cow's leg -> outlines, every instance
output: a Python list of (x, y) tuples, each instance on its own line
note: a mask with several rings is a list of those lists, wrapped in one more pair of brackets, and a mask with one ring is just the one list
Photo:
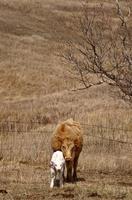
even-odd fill
[(68, 161), (66, 162), (67, 170), (67, 182), (71, 182), (72, 180), (72, 161)]
[(67, 182), (71, 182), (72, 180), (72, 167), (68, 169), (67, 172)]
[(78, 161), (78, 157), (74, 159), (73, 166), (73, 180), (76, 181), (77, 181), (77, 169)]

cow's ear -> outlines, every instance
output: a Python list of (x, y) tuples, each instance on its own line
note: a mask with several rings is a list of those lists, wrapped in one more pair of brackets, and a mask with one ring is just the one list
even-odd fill
[(75, 139), (74, 141), (74, 145), (77, 146), (78, 146), (78, 139)]
[(65, 124), (62, 124), (61, 127), (61, 131), (64, 132), (65, 130)]
[(76, 141), (74, 144), (74, 149), (78, 149), (78, 145)]

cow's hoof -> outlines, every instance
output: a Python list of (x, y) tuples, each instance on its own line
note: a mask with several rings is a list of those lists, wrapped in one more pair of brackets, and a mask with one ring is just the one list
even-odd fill
[(67, 178), (66, 181), (67, 182), (69, 183), (72, 182), (72, 178)]
[(73, 175), (73, 181), (76, 182), (78, 181), (77, 175)]

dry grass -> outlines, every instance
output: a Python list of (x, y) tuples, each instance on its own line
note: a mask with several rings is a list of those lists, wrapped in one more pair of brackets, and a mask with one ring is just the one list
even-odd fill
[[(60, 42), (63, 43), (65, 38), (69, 38), (73, 39), (75, 36), (75, 31), (70, 31), (67, 27), (71, 20), (71, 13), (77, 10), (80, 4), (79, 1), (59, 1), (50, 0), (49, 2), (40, 0), (36, 2), (35, 0), (29, 1), (22, 1), (14, 0), (10, 2), (5, 0), (0, 0), (0, 24), (1, 28), (0, 35), (0, 48), (1, 52), (0, 71), (0, 93), (1, 97), (0, 108), (0, 118), (5, 119), (10, 118), (15, 119), (32, 119), (40, 115), (45, 115), (50, 117), (52, 122), (57, 122), (58, 120), (72, 116), (80, 121), (81, 118), (84, 123), (88, 121), (92, 123), (92, 119), (96, 119), (100, 118), (100, 115), (104, 116), (104, 119), (117, 117), (123, 124), (126, 117), (129, 121), (124, 124), (131, 124), (130, 119), (131, 113), (129, 105), (119, 98), (117, 96), (117, 91), (112, 91), (106, 86), (95, 88), (86, 92), (70, 92), (71, 88), (76, 88), (77, 84), (74, 79), (69, 78), (69, 74), (67, 71), (68, 65), (61, 62), (60, 58), (56, 56), (59, 47), (58, 46)], [(89, 2), (91, 11), (96, 3)], [(113, 4), (106, 1), (107, 7), (113, 5)], [(119, 116), (123, 114), (123, 118)]]
[[(50, 142), (50, 137), (55, 126), (51, 125), (44, 126), (39, 126), (39, 128), (34, 128), (28, 132), (24, 132), (8, 133), (1, 133), (0, 156), (0, 169), (1, 183), (0, 188), (8, 193), (1, 194), (7, 198), (9, 194), (15, 199), (43, 199), (44, 197), (47, 199), (51, 199), (55, 196), (55, 199), (77, 199), (75, 198), (84, 199), (90, 198), (99, 199), (124, 199), (128, 200), (131, 199), (132, 191), (131, 184), (132, 168), (132, 162), (131, 157), (132, 145), (109, 141), (106, 141), (98, 138), (99, 134), (99, 129), (84, 129), (84, 146), (79, 160), (78, 173), (79, 181), (75, 184), (65, 184), (64, 189), (56, 189), (50, 192), (49, 187), (50, 178), (49, 169), (49, 163), (51, 155)], [(127, 133), (122, 131), (117, 133), (114, 131), (109, 132), (119, 136), (124, 133), (126, 138)], [(105, 136), (109, 135), (107, 128), (104, 132)], [(26, 131), (26, 124), (24, 126), (24, 127)]]
[[(119, 127), (132, 130), (132, 110), (130, 105), (118, 96), (118, 91), (105, 85), (99, 87), (95, 87), (87, 91), (79, 91), (73, 92), (72, 89), (76, 88), (78, 83), (74, 79), (69, 78), (68, 65), (61, 62), (60, 58), (56, 55), (58, 51), (60, 42), (63, 43), (65, 38), (73, 39), (75, 35), (74, 30), (68, 30), (72, 16), (72, 11), (76, 15), (79, 11), (80, 2), (73, 0), (47, 0), (30, 0), (14, 0), (10, 1), (6, 0), (0, 0), (0, 98), (0, 121), (9, 121), (13, 120), (27, 122), (29, 124), (16, 124), (4, 125), (4, 131), (0, 123), (0, 198), (1, 199), (23, 200), (60, 199), (105, 199), (123, 199), (128, 200), (132, 199), (132, 161), (131, 156), (132, 146), (127, 144), (121, 144), (107, 141), (103, 141), (96, 137), (101, 135), (115, 139), (126, 140), (132, 137), (132, 133), (123, 131), (108, 129), (91, 128), (83, 125), (84, 129), (84, 147), (80, 159), (78, 171), (79, 177), (77, 184), (65, 184), (64, 190), (55, 189), (52, 193), (49, 189), (49, 168), (48, 166), (51, 154), (50, 143), (50, 137), (55, 125), (58, 121), (72, 117), (84, 124), (91, 124), (102, 125), (108, 127)], [(113, 1), (104, 1), (107, 10), (113, 7)], [(101, 1), (89, 1), (90, 10)], [(43, 122), (43, 126), (38, 123), (33, 125), (32, 121)], [(16, 132), (8, 133), (12, 130)]]

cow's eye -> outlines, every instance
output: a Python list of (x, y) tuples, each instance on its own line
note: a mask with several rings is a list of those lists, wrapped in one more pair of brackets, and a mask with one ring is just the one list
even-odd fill
[(62, 149), (65, 149), (65, 147), (66, 146), (62, 145)]
[(72, 150), (75, 150), (75, 146), (74, 147), (73, 145)]

